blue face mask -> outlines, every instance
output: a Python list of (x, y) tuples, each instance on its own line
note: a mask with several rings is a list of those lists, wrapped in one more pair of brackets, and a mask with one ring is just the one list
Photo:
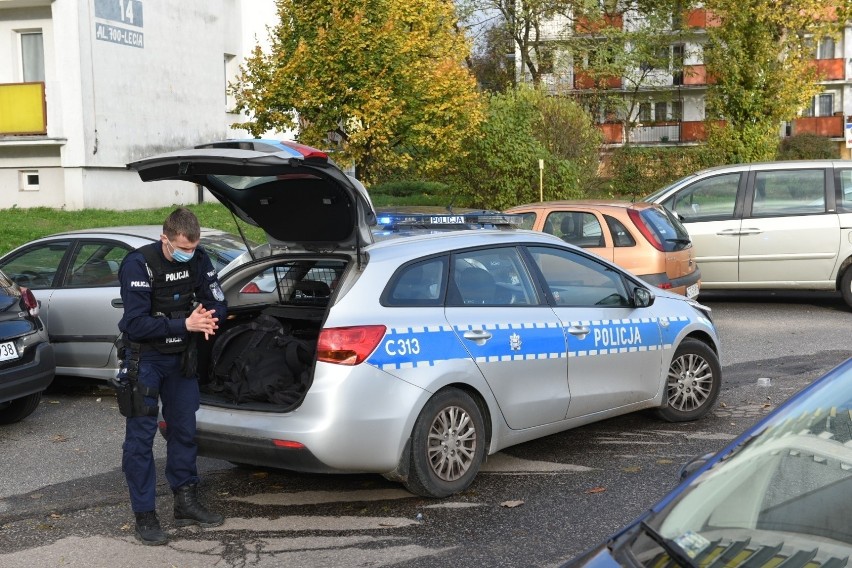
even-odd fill
[(188, 253), (181, 250), (175, 248), (167, 238), (167, 242), (170, 248), (171, 248), (170, 253), (173, 259), (177, 262), (181, 263), (185, 263), (192, 259), (195, 251)]

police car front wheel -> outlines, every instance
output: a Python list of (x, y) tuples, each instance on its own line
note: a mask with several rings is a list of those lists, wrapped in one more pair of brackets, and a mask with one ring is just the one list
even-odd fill
[(667, 387), (668, 405), (658, 410), (658, 414), (664, 419), (671, 422), (679, 422), (695, 420), (705, 415), (712, 407), (719, 395), (721, 382), (721, 367), (716, 353), (706, 344), (695, 339), (688, 338), (683, 340), (676, 350), (667, 374)]
[(418, 417), (412, 435), (409, 475), (405, 487), (417, 495), (440, 498), (449, 496), (465, 489), (470, 485), (477, 474), (484, 459), (486, 445), (484, 421), (479, 408), (469, 394), (457, 389), (447, 389), (439, 392), (429, 400)]

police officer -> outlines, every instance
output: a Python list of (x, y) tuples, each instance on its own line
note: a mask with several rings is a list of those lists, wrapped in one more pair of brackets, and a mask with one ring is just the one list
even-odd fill
[(168, 428), (167, 453), (165, 475), (174, 494), (174, 516), (176, 526), (199, 525), (203, 527), (214, 527), (223, 524), (223, 516), (209, 511), (198, 502), (195, 432), (200, 396), (196, 372), (194, 368), (196, 342), (202, 334), (205, 340), (214, 335), (220, 321), (226, 316), (226, 306), (214, 267), (204, 250), (199, 246), (200, 226), (195, 214), (185, 208), (177, 208), (165, 220), (160, 241), (143, 246), (127, 255), (121, 265), (119, 275), (124, 312), (118, 326), (124, 340), (121, 366), (117, 379), (120, 409), (127, 418), (122, 463), (136, 520), (136, 536), (143, 544), (154, 545), (166, 544), (168, 538), (162, 530), (155, 510), (156, 474), (152, 447), (157, 428), (158, 398), (162, 403), (162, 413)]

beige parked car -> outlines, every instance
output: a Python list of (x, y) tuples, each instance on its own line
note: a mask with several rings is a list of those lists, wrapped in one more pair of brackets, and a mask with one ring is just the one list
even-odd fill
[(692, 298), (698, 296), (701, 280), (701, 273), (695, 260), (695, 254), (688, 232), (677, 219), (663, 208), (646, 203), (633, 203), (625, 201), (554, 201), (527, 204), (509, 209), (505, 212), (524, 216), (523, 228), (541, 231), (561, 237), (564, 241), (589, 250), (630, 271), (652, 285)]
[(846, 303), (852, 306), (852, 161), (806, 160), (732, 165), (703, 170), (680, 180), (648, 197), (644, 201), (662, 204), (678, 215), (690, 233), (703, 274), (703, 287), (707, 289), (765, 289), (840, 290)]

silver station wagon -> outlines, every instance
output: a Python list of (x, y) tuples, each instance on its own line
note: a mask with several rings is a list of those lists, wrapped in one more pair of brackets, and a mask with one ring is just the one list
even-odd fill
[[(548, 234), (506, 228), (469, 230), (408, 236), (373, 242), (374, 210), (363, 186), (338, 168), (323, 152), (288, 142), (255, 140), (221, 142), (152, 157), (128, 165), (145, 180), (183, 180), (204, 185), (243, 221), (264, 228), (270, 245), (238, 260), (222, 272), (221, 283), (229, 305), (229, 317), (211, 343), (201, 345), (200, 368), (202, 403), (197, 415), (199, 454), (236, 462), (308, 472), (373, 472), (403, 483), (413, 494), (444, 498), (470, 486), (487, 455), (516, 444), (628, 412), (654, 408), (665, 421), (698, 420), (712, 408), (720, 389), (719, 341), (708, 309), (689, 299), (653, 288), (611, 263)], [(311, 356), (284, 358), (291, 371), (279, 382), (252, 372), (272, 357), (270, 348), (252, 364), (233, 365), (248, 371), (239, 378), (220, 376), (225, 341), (240, 325), (257, 332), (271, 321), (279, 325), (275, 342), (286, 352), (293, 343)], [(235, 358), (249, 358), (253, 342), (244, 343)], [(168, 423), (160, 429), (168, 437)]]
[(811, 161), (802, 160), (722, 166), (701, 171), (680, 180), (648, 197), (644, 201), (659, 203), (678, 214), (690, 234), (702, 274), (702, 289), (766, 289), (841, 290), (844, 301), (852, 308), (852, 162), (823, 160)]

